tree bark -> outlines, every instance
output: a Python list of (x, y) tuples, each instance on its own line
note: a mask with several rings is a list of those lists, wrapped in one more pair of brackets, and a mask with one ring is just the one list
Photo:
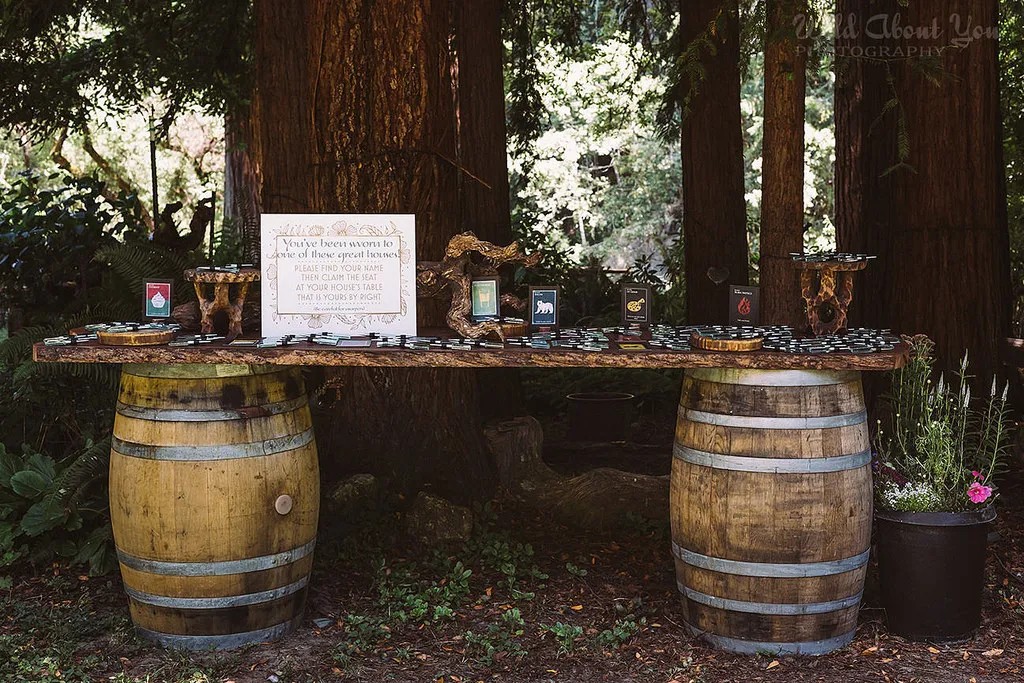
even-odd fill
[[(838, 52), (845, 55), (836, 89), (837, 139), (836, 197), (839, 248), (879, 255), (861, 277), (854, 295), (854, 323), (929, 335), (936, 343), (940, 366), (953, 368), (965, 350), (970, 351), (972, 372), (984, 380), (999, 369), (997, 347), (1010, 328), (1009, 253), (998, 80), (997, 39), (983, 36), (959, 48), (949, 42), (958, 36), (956, 17), (982, 28), (998, 26), (997, 0), (939, 0), (902, 6), (893, 1), (844, 0), (838, 4), (843, 23), (859, 30), (839, 33)], [(938, 26), (943, 33), (935, 38), (871, 39), (863, 29), (867, 16), (894, 15), (899, 12), (903, 26)], [(902, 58), (912, 50), (919, 56), (931, 49), (942, 72), (925, 73), (926, 61)], [(893, 58), (868, 60), (848, 55), (879, 54), (884, 48)]]
[(803, 251), (804, 213), (803, 203), (806, 54), (796, 34), (793, 18), (806, 11), (806, 0), (767, 0), (767, 36), (765, 50), (765, 86), (759, 278), (761, 290), (762, 322), (772, 324), (805, 325), (797, 271), (793, 268), (789, 253)]
[[(269, 212), (416, 213), (417, 260), (440, 260), (450, 236), (471, 228), (492, 239), (507, 240), (509, 228), (502, 89), (499, 0), (409, 0), (401, 3), (364, 0), (326, 0), (317, 3), (257, 1), (255, 5), (256, 85), (253, 112), (256, 157), (262, 179), (263, 209)], [(342, 372), (344, 386), (330, 422), (319, 425), (318, 438), (328, 457), (337, 449), (342, 471), (368, 471), (391, 478), (405, 494), (430, 486), (446, 497), (463, 501), (490, 497), (497, 477), (484, 445), (477, 378), (471, 370), (359, 370)], [(420, 301), (419, 326), (442, 326), (445, 307)]]
[[(683, 115), (681, 144), (682, 170), (683, 221), (688, 320), (692, 323), (725, 323), (728, 319), (728, 284), (747, 284), (749, 267), (744, 183), (743, 146), (740, 104), (739, 39), (737, 0), (680, 0), (680, 28), (683, 48), (708, 31), (711, 24), (715, 26), (711, 39), (717, 45), (717, 54), (700, 57), (707, 76), (698, 84), (691, 84), (690, 110)], [(710, 268), (728, 271), (726, 283), (717, 284), (707, 275)]]
[(259, 192), (261, 185), (252, 149), (253, 137), (251, 112), (249, 105), (227, 113), (225, 120), (225, 151), (224, 206), (225, 224), (239, 237), (243, 247), (243, 257), (247, 262), (256, 263), (259, 257), (259, 218), (261, 211)]

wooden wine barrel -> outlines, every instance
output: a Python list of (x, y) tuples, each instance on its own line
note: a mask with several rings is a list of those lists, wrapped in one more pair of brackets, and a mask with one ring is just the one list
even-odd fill
[(273, 639), (290, 631), (301, 619), (316, 538), (319, 504), (319, 479), (317, 453), (307, 400), (300, 371), (285, 367), (230, 365), (127, 365), (123, 366), (110, 460), (110, 504), (115, 544), (133, 621), (142, 635), (167, 646), (190, 649), (229, 648)]
[(720, 649), (743, 653), (823, 654), (848, 644), (854, 636), (868, 559), (872, 514), (872, 498), (869, 437), (859, 373), (798, 370), (695, 369), (686, 371), (679, 408), (671, 481), (671, 521), (677, 583), (683, 597), (685, 621), (691, 630)]

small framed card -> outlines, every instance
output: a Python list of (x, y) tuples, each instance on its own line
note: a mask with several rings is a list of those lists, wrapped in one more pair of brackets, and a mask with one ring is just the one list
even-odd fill
[(171, 317), (173, 303), (173, 282), (169, 280), (145, 280), (144, 285), (144, 317), (148, 319), (167, 319)]
[(651, 288), (645, 285), (627, 284), (622, 287), (622, 320), (624, 325), (649, 325), (651, 321)]
[(558, 329), (558, 319), (560, 300), (560, 289), (556, 286), (538, 287), (532, 285), (529, 289), (530, 326), (535, 329)]
[(731, 285), (730, 290), (730, 306), (729, 321), (730, 325), (749, 325), (753, 326), (759, 324), (759, 286), (743, 286)]
[(494, 275), (488, 277), (474, 277), (471, 282), (471, 316), (474, 323), (484, 320), (500, 318), (500, 279)]

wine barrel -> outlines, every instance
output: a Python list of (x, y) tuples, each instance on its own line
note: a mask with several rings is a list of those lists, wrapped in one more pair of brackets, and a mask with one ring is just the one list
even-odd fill
[(679, 409), (671, 479), (671, 522), (677, 584), (683, 597), (684, 617), (689, 629), (720, 649), (742, 653), (823, 654), (848, 644), (854, 635), (869, 553), (872, 501), (869, 439), (860, 373), (790, 370), (693, 369), (685, 374)]
[(319, 504), (318, 461), (309, 408), (300, 372), (286, 367), (227, 365), (124, 365), (122, 372), (110, 461), (110, 505), (115, 543), (132, 619), (141, 635), (167, 646), (188, 649), (224, 649), (277, 638), (291, 630), (301, 619), (316, 538)]

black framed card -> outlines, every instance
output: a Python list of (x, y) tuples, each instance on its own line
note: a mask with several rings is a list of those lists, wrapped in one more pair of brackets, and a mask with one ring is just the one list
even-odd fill
[(557, 329), (559, 325), (558, 319), (560, 300), (560, 289), (556, 286), (530, 286), (528, 302), (530, 313), (529, 319), (531, 328), (538, 329)]
[(471, 317), (474, 322), (479, 322), (484, 320), (500, 318), (500, 279), (495, 276), (472, 277), (471, 286)]
[(623, 325), (649, 325), (651, 321), (651, 288), (645, 285), (631, 284), (625, 284), (622, 288), (622, 319)]

